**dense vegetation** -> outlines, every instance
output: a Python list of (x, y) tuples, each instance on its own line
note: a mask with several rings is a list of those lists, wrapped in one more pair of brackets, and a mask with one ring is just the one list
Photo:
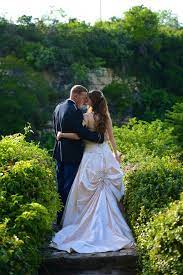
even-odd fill
[(59, 202), (57, 194), (52, 160), (46, 151), (41, 149), (35, 144), (26, 142), (24, 135), (18, 134), (4, 137), (0, 142), (0, 274), (29, 274), (37, 268), (41, 260), (40, 253), (40, 248), (50, 239), (52, 231), (52, 223), (55, 218), (57, 209), (59, 208)]
[(124, 156), (124, 168), (127, 172), (125, 178), (126, 195), (125, 196), (125, 205), (128, 215), (129, 222), (136, 238), (137, 248), (139, 259), (139, 274), (156, 275), (182, 274), (183, 270), (183, 245), (182, 241), (183, 229), (182, 224), (183, 220), (183, 187), (182, 144), (180, 137), (180, 129), (183, 129), (183, 120), (181, 104), (176, 104), (173, 108), (167, 115), (168, 119), (164, 122), (157, 120), (150, 123), (133, 119), (127, 125), (120, 128), (115, 127), (115, 133), (118, 147)]
[(54, 96), (54, 92), (42, 78), (39, 73), (35, 72), (27, 65), (15, 57), (8, 56), (0, 59), (1, 64), (0, 77), (1, 81), (0, 92), (1, 99), (0, 120), (0, 134), (16, 133), (25, 127), (26, 122), (31, 123), (33, 129), (39, 130), (43, 128), (48, 120), (50, 115), (50, 108), (49, 103)]
[[(5, 274), (29, 274), (39, 263), (39, 249), (51, 236), (51, 225), (58, 207), (58, 198), (56, 194), (53, 164), (46, 151), (41, 149), (33, 143), (27, 143), (23, 134), (7, 135), (21, 132), (26, 123), (30, 122), (35, 133), (42, 131), (40, 143), (51, 150), (53, 146), (53, 136), (44, 130), (54, 106), (59, 99), (66, 97), (66, 91), (75, 83), (89, 85), (88, 73), (92, 70), (100, 71), (101, 66), (112, 69), (116, 77), (112, 83), (104, 87), (103, 91), (108, 100), (115, 126), (115, 134), (119, 149), (124, 157), (123, 168), (127, 171), (125, 182), (126, 189), (125, 204), (129, 221), (136, 239), (139, 258), (139, 271), (147, 275), (183, 274), (182, 257), (182, 201), (183, 171), (182, 167), (183, 151), (183, 29), (177, 18), (169, 12), (156, 13), (142, 6), (131, 8), (122, 18), (113, 18), (105, 22), (96, 22), (93, 26), (70, 18), (67, 23), (49, 19), (34, 19), (30, 16), (22, 16), (16, 24), (0, 17), (0, 135), (4, 135), (0, 142), (0, 240), (1, 244), (0, 259), (0, 270)], [(127, 124), (119, 127), (133, 117)]]
[[(1, 134), (11, 133), (22, 129), (22, 125), (29, 120), (37, 130), (45, 127), (47, 114), (51, 118), (49, 106), (53, 109), (53, 105), (58, 101), (58, 97), (64, 97), (65, 84), (69, 88), (73, 83), (89, 84), (88, 72), (93, 69), (97, 70), (101, 67), (111, 68), (118, 78), (110, 85), (104, 89), (109, 100), (114, 121), (119, 124), (127, 117), (136, 117), (149, 121), (159, 118), (164, 118), (164, 113), (176, 102), (181, 101), (183, 93), (183, 59), (183, 29), (177, 18), (169, 12), (156, 13), (143, 6), (137, 6), (126, 12), (123, 18), (112, 18), (108, 21), (102, 22), (97, 22), (93, 25), (70, 18), (67, 23), (52, 19), (35, 19), (30, 16), (21, 16), (17, 23), (8, 22), (5, 18), (0, 18), (0, 54), (1, 58), (0, 65), (0, 75), (2, 83), (0, 89), (1, 96), (0, 107), (0, 117), (6, 116), (5, 123), (0, 119)], [(43, 73), (53, 79), (51, 88), (43, 79)], [(55, 88), (59, 94), (55, 93)]]

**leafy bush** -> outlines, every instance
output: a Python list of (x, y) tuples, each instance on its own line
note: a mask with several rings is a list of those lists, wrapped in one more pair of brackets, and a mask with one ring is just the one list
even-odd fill
[(145, 223), (156, 213), (161, 209), (167, 206), (171, 202), (179, 198), (180, 192), (183, 191), (183, 168), (181, 164), (176, 160), (172, 158), (168, 157), (159, 158), (155, 157), (141, 163), (134, 171), (127, 173), (126, 178), (126, 193), (125, 202), (130, 220), (133, 227), (138, 227)]
[(171, 275), (181, 275), (183, 272), (183, 244), (182, 240), (183, 232), (183, 194), (182, 192), (181, 199), (170, 204), (165, 210), (160, 212), (152, 218), (150, 222), (145, 226), (143, 231), (138, 237), (138, 244), (141, 251), (141, 255), (142, 259), (143, 267), (142, 273), (149, 275)]
[(150, 123), (143, 121), (137, 121), (135, 117), (129, 121), (129, 123), (120, 128), (114, 127), (114, 131), (118, 147), (120, 152), (125, 155), (125, 161), (132, 163), (138, 163), (144, 161), (150, 157), (155, 156), (162, 156), (175, 154), (175, 153), (180, 151), (180, 147), (175, 144), (175, 139), (172, 134), (173, 128), (169, 127), (161, 121), (157, 120)]
[(179, 103), (177, 103), (172, 107), (172, 111), (167, 112), (167, 120), (169, 124), (173, 127), (173, 133), (176, 137), (178, 142), (182, 147), (183, 145), (183, 102)]
[(157, 120), (150, 123), (142, 121), (138, 121), (134, 118), (127, 125), (120, 128), (115, 127), (115, 134), (119, 150), (125, 155), (125, 161), (124, 165), (127, 172), (125, 178), (125, 192), (124, 202), (128, 217), (130, 223), (136, 239), (139, 262), (139, 272), (147, 275), (182, 274), (181, 255), (182, 248), (181, 241), (182, 200), (173, 204), (168, 208), (169, 204), (180, 198), (180, 194), (183, 189), (183, 168), (177, 157), (181, 149), (175, 142), (176, 140), (173, 134), (174, 128), (166, 123)]
[(56, 213), (59, 208), (59, 201), (55, 182), (53, 162), (46, 151), (41, 149), (33, 143), (26, 142), (23, 135), (17, 134), (16, 135), (4, 137), (0, 142), (0, 229), (2, 233), (1, 237), (0, 262), (0, 269), (3, 274), (24, 274), (32, 272), (37, 266), (40, 261), (39, 250), (44, 243), (51, 237), (52, 229), (51, 231), (52, 221), (56, 218)]

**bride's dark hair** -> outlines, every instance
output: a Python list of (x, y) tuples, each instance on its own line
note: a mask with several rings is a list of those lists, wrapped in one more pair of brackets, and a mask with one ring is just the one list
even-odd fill
[(100, 90), (91, 90), (93, 91), (89, 91), (88, 96), (92, 103), (90, 109), (89, 107), (88, 112), (92, 112), (94, 113), (94, 117), (96, 124), (96, 131), (100, 133), (105, 133), (107, 125), (107, 121), (109, 118), (109, 114), (108, 109), (107, 102), (103, 94)]

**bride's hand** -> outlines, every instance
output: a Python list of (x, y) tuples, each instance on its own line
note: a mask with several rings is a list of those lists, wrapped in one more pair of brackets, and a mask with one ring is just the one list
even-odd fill
[(120, 164), (121, 160), (121, 154), (119, 154), (118, 151), (115, 155), (115, 158)]
[(121, 158), (120, 155), (115, 155), (116, 160), (120, 163), (121, 162)]
[(122, 153), (118, 151), (114, 154), (116, 159), (119, 163), (124, 160), (124, 155), (122, 155)]
[(60, 131), (57, 132), (57, 137), (56, 138), (58, 142), (62, 137), (62, 132)]

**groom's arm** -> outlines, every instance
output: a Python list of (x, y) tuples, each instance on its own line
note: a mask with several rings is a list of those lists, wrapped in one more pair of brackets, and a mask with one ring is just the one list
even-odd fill
[(58, 112), (60, 107), (60, 105), (57, 105), (54, 111), (52, 116), (53, 118), (53, 126), (55, 134), (56, 137), (57, 133), (57, 132), (62, 130), (60, 127)]
[(83, 119), (83, 115), (81, 111), (80, 110), (76, 110), (78, 111), (74, 113), (74, 118), (73, 116), (72, 124), (73, 132), (77, 133), (78, 134), (80, 138), (84, 139), (97, 143), (103, 143), (104, 141), (104, 135), (96, 132), (92, 132), (82, 125)]

